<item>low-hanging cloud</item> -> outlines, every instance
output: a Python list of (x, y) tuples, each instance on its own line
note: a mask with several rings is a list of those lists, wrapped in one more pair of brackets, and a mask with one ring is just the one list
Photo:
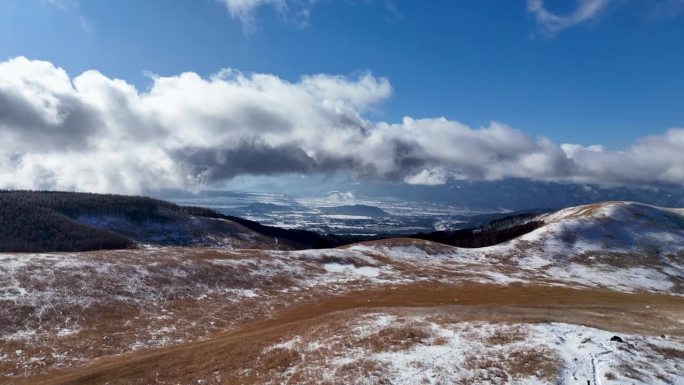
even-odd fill
[(361, 180), (380, 180), (429, 185), (443, 184), (451, 180), (494, 180), (506, 178), (622, 184), (684, 184), (684, 129), (672, 129), (663, 134), (644, 138), (622, 151), (610, 151), (600, 146), (560, 145), (496, 122), (477, 129), (445, 118), (415, 119), (408, 117), (397, 123), (371, 121), (363, 116), (392, 96), (390, 81), (364, 73), (349, 77), (326, 75), (303, 76), (294, 83), (269, 74), (248, 74), (226, 69), (206, 79), (192, 72), (168, 77), (153, 77), (152, 87), (143, 92), (123, 80), (113, 79), (91, 70), (73, 78), (52, 63), (19, 57), (0, 64), (0, 187), (134, 193), (164, 188), (196, 189), (223, 182), (240, 175), (320, 174), (345, 172)]

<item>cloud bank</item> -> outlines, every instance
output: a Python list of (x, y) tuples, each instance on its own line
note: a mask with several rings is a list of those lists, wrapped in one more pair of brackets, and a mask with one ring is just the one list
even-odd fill
[(397, 123), (370, 121), (363, 116), (392, 95), (391, 82), (367, 73), (351, 77), (327, 75), (304, 76), (294, 83), (269, 74), (248, 74), (226, 69), (206, 79), (190, 72), (168, 77), (154, 77), (150, 89), (142, 92), (123, 80), (113, 79), (91, 70), (73, 78), (50, 62), (34, 61), (21, 57), (0, 63), (0, 187), (136, 193), (163, 188), (197, 189), (229, 180), (237, 175), (258, 175), (347, 173), (361, 180), (384, 180), (402, 183), (434, 185), (454, 180), (495, 180), (512, 177), (536, 180), (571, 181), (617, 184), (684, 184), (684, 129), (672, 129), (663, 134), (643, 138), (623, 151), (610, 151), (600, 146), (585, 147), (573, 144), (557, 144), (496, 122), (476, 129), (445, 118), (416, 119), (408, 117)]

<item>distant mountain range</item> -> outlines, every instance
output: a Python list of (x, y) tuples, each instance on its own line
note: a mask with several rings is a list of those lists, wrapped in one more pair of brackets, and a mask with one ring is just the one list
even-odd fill
[[(119, 249), (153, 246), (186, 246), (237, 249), (307, 249), (336, 247), (355, 242), (396, 237), (407, 235), (390, 231), (375, 235), (342, 235), (264, 225), (258, 222), (222, 213), (209, 208), (179, 205), (161, 200), (145, 197), (62, 192), (0, 191), (0, 219), (4, 225), (0, 229), (0, 252), (26, 252), (79, 251)], [(502, 242), (519, 233), (522, 228), (487, 231), (487, 241), (478, 240), (484, 235), (474, 233), (476, 227), (510, 214), (499, 213), (473, 216), (468, 222), (465, 216), (457, 216), (457, 221), (472, 225), (472, 229), (455, 232), (440, 232), (415, 235), (421, 238), (453, 245), (476, 247)], [(357, 204), (318, 208), (323, 214), (344, 221), (356, 221), (368, 218), (387, 218), (391, 227), (391, 215), (379, 207)], [(251, 203), (249, 209), (278, 214), (299, 208), (268, 203)]]
[(226, 215), (244, 218), (274, 227), (307, 230), (324, 234), (333, 233), (339, 236), (359, 236), (366, 237), (396, 235), (428, 234), (437, 231), (449, 232), (479, 227), (499, 218), (532, 210), (542, 212), (605, 201), (632, 201), (664, 207), (684, 207), (684, 189), (680, 186), (601, 186), (592, 184), (541, 182), (517, 179), (508, 179), (497, 181), (454, 181), (438, 186), (418, 186), (394, 183), (348, 183), (352, 181), (318, 180), (313, 183), (298, 183), (280, 186), (263, 186), (264, 190), (242, 191), (208, 190), (195, 193), (180, 191), (166, 191), (158, 196), (182, 205), (207, 207)]
[[(303, 183), (298, 179), (290, 184), (274, 186), (265, 184), (262, 188), (255, 186), (253, 190), (265, 195), (287, 196), (294, 200), (318, 198), (328, 196), (339, 203), (330, 205), (352, 205), (364, 200), (383, 202), (391, 202), (396, 201), (429, 203), (474, 211), (515, 211), (541, 207), (550, 208), (563, 208), (605, 201), (633, 201), (665, 207), (684, 207), (684, 189), (681, 185), (671, 186), (606, 186), (583, 183), (566, 183), (534, 181), (511, 178), (497, 181), (453, 181), (443, 185), (432, 186), (374, 182), (352, 183), (348, 180), (324, 180), (313, 183)], [(168, 190), (154, 193), (160, 198), (173, 200), (209, 197), (216, 198), (225, 197), (238, 198), (244, 196), (247, 192), (216, 190), (207, 190), (197, 194), (181, 191)]]
[[(153, 246), (185, 246), (236, 249), (290, 250), (296, 249), (332, 248), (356, 242), (399, 237), (412, 237), (464, 248), (480, 248), (499, 244), (524, 235), (546, 225), (548, 221), (550, 209), (523, 210), (518, 212), (471, 215), (456, 215), (451, 218), (462, 225), (459, 229), (409, 234), (387, 232), (374, 235), (342, 235), (264, 225), (259, 222), (224, 214), (208, 208), (185, 206), (146, 197), (57, 192), (1, 191), (0, 196), (0, 252), (85, 251), (89, 250), (120, 249)], [(390, 225), (394, 217), (381, 208), (367, 205), (355, 204), (319, 208), (324, 214), (353, 221), (365, 218), (388, 218)], [(286, 212), (287, 206), (264, 203), (250, 207), (271, 212)]]
[(357, 196), (385, 197), (410, 201), (422, 201), (452, 205), (473, 210), (508, 210), (513, 211), (539, 207), (563, 208), (605, 201), (633, 201), (665, 207), (684, 207), (684, 189), (680, 186), (663, 186), (659, 187), (645, 186), (602, 186), (593, 184), (573, 183), (542, 182), (519, 179), (507, 179), (498, 181), (473, 181), (453, 182), (437, 186), (411, 186), (403, 184), (358, 184), (353, 191)]

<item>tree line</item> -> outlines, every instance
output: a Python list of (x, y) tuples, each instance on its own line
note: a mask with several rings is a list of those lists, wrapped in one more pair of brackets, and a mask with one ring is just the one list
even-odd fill
[(86, 193), (13, 190), (15, 191), (0, 191), (0, 252), (23, 252), (78, 251), (131, 248), (135, 246), (134, 242), (119, 234), (79, 223), (81, 217), (100, 218), (110, 216), (124, 217), (134, 224), (154, 223), (183, 220), (189, 216), (203, 217), (233, 221), (261, 234), (278, 238), (296, 248), (313, 248), (334, 247), (348, 242), (336, 237), (303, 230), (291, 230), (267, 226), (237, 217), (227, 216), (210, 209), (201, 207), (183, 206), (149, 197)]
[(428, 240), (445, 244), (457, 247), (470, 248), (477, 248), (490, 246), (502, 243), (518, 237), (540, 228), (544, 223), (537, 220), (537, 214), (520, 214), (522, 215), (511, 216), (495, 220), (484, 226), (453, 231), (440, 231), (429, 233), (422, 233), (412, 236), (414, 238)]
[(108, 231), (99, 229), (79, 223), (78, 218), (85, 216), (93, 217), (116, 216), (124, 217), (134, 223), (171, 220), (171, 213), (181, 214), (192, 211), (181, 206), (147, 197), (102, 194), (41, 191), (30, 191), (14, 190), (12, 191), (0, 191), (0, 252), (37, 252), (60, 251), (78, 251), (132, 248), (136, 245), (124, 236)]

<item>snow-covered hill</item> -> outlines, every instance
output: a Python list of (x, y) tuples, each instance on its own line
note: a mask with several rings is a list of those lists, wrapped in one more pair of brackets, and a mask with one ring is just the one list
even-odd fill
[(419, 265), (431, 264), (451, 266), (459, 265), (466, 266), (474, 272), (488, 272), (502, 282), (531, 281), (558, 284), (566, 283), (630, 291), (645, 290), (684, 294), (684, 210), (660, 208), (642, 204), (626, 202), (607, 202), (598, 204), (570, 208), (538, 217), (545, 225), (531, 232), (503, 244), (475, 249), (455, 248), (418, 240), (391, 240), (372, 242), (350, 246), (349, 249), (365, 253), (377, 253)]
[[(590, 364), (600, 369), (594, 378), (636, 375), (623, 368), (639, 361), (657, 368), (664, 384), (682, 379), (674, 374), (683, 367), (684, 333), (680, 320), (684, 317), (684, 211), (623, 202), (612, 202), (568, 209), (538, 217), (545, 225), (521, 237), (499, 245), (477, 249), (462, 249), (416, 239), (394, 239), (357, 244), (334, 249), (292, 251), (280, 250), (181, 248), (176, 247), (80, 253), (0, 254), (0, 376), (13, 381), (25, 376), (51, 372), (52, 368), (73, 367), (89, 363), (92, 359), (208, 339), (250, 321), (276, 318), (294, 307), (287, 321), (350, 309), (416, 306), (464, 306), (459, 312), (478, 311), (477, 322), (501, 322), (496, 317), (509, 305), (509, 321), (530, 332), (529, 342), (558, 352), (559, 362), (546, 374), (564, 376), (560, 383), (570, 383), (572, 365), (586, 378)], [(410, 372), (420, 376), (431, 373), (453, 380), (500, 370), (498, 361), (479, 372), (477, 356), (471, 372), (458, 374), (441, 364), (424, 370), (417, 367), (443, 353), (457, 360), (471, 360), (461, 352), (460, 324), (455, 326), (458, 332), (434, 346), (412, 345), (403, 349), (372, 353), (395, 380)], [(634, 334), (628, 337), (639, 347), (607, 343), (605, 338), (620, 330)], [(546, 320), (604, 328), (606, 332), (548, 324), (529, 326)], [(415, 370), (388, 365), (396, 358), (416, 366)], [(343, 359), (358, 355), (354, 347), (346, 345)], [(667, 336), (667, 344), (653, 349), (661, 333)], [(638, 359), (620, 350), (621, 345), (639, 354)], [(96, 226), (122, 226), (116, 220)], [(232, 368), (220, 373), (250, 373)], [(653, 379), (641, 373), (642, 384)], [(664, 351), (672, 356), (661, 362)], [(308, 354), (309, 347), (296, 354)], [(230, 356), (220, 362), (233, 362)], [(579, 348), (569, 336), (579, 341)]]
[(615, 288), (651, 289), (662, 290), (684, 294), (684, 215), (682, 210), (661, 208), (630, 202), (609, 202), (593, 205), (574, 207), (540, 217), (546, 225), (507, 244), (492, 248), (482, 252), (499, 254), (503, 256), (513, 256), (517, 267), (539, 269), (551, 276)]
[(568, 250), (573, 254), (583, 254), (595, 252), (637, 253), (654, 258), (676, 255), (684, 250), (684, 210), (661, 208), (643, 204), (628, 202), (609, 202), (598, 204), (568, 208), (551, 214), (547, 214), (540, 217), (547, 225), (533, 233), (523, 236), (521, 240), (543, 245), (546, 251), (554, 250), (557, 255), (565, 255)]

